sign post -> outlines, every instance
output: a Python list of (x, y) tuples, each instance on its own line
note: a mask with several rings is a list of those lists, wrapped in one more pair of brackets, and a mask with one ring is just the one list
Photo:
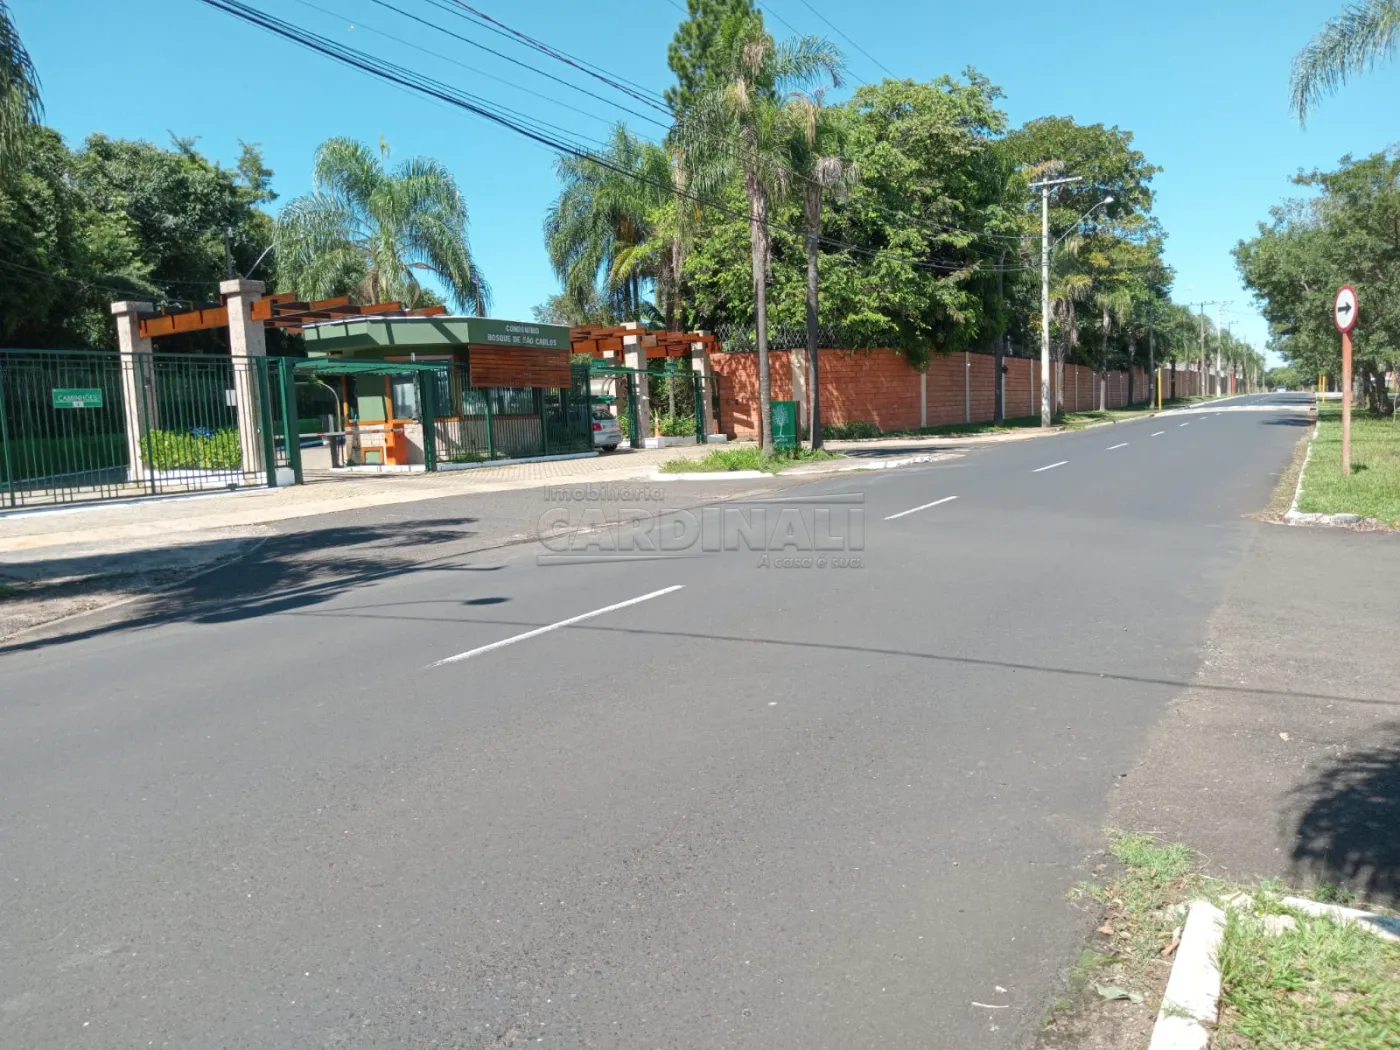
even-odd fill
[(1353, 348), (1351, 334), (1358, 320), (1358, 302), (1355, 290), (1349, 285), (1339, 289), (1334, 304), (1334, 322), (1342, 337), (1342, 369), (1341, 382), (1342, 404), (1342, 469), (1345, 474), (1352, 473), (1351, 452), (1351, 417)]

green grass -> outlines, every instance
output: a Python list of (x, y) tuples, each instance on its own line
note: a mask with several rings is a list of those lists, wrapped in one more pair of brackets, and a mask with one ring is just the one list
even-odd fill
[(1232, 911), (1229, 915), (1219, 956), (1222, 979), (1222, 1005), (1218, 1046), (1255, 1046), (1279, 1050), (1326, 1048), (1330, 1050), (1375, 1050), (1400, 1047), (1400, 945), (1388, 943), (1359, 927), (1296, 914), (1297, 927), (1270, 938), (1257, 918)]
[(804, 449), (779, 452), (765, 456), (756, 446), (730, 449), (717, 449), (700, 458), (678, 458), (663, 463), (658, 469), (664, 473), (724, 472), (756, 470), (773, 473), (801, 463), (840, 459), (841, 455), (823, 450), (816, 452)]
[(1139, 834), (1128, 834), (1116, 837), (1111, 844), (1111, 851), (1115, 858), (1127, 868), (1156, 883), (1164, 883), (1184, 877), (1191, 869), (1194, 855), (1190, 848), (1181, 844), (1160, 845), (1150, 836)]
[(1392, 527), (1400, 527), (1400, 428), (1392, 428), (1391, 420), (1372, 418), (1363, 411), (1353, 411), (1352, 440), (1352, 475), (1343, 474), (1341, 462), (1341, 405), (1336, 402), (1324, 402), (1319, 411), (1319, 421), (1303, 483), (1297, 509), (1310, 513), (1350, 513), (1378, 520)]
[(0, 600), (15, 598), (20, 595), (20, 591), (16, 588), (7, 584), (0, 584)]

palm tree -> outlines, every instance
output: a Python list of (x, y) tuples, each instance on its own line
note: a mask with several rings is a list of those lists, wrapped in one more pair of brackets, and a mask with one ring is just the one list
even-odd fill
[(42, 107), (37, 73), (23, 44), (4, 0), (0, 0), (0, 171), (12, 163), (18, 152), (20, 143), (26, 129), (42, 120)]
[(667, 203), (673, 186), (670, 161), (663, 149), (633, 136), (624, 125), (618, 124), (605, 148), (594, 157), (560, 156), (555, 169), (564, 186), (545, 220), (545, 241), (552, 265), (568, 297), (580, 304), (596, 299), (600, 280), (615, 318), (637, 320), (643, 312), (642, 281), (662, 277), (659, 255), (653, 243), (655, 211)]
[(1113, 333), (1115, 323), (1124, 324), (1131, 315), (1133, 303), (1131, 294), (1126, 288), (1109, 288), (1100, 289), (1094, 296), (1094, 303), (1100, 314), (1101, 326), (1099, 385), (1099, 411), (1106, 411), (1106, 376), (1108, 368), (1108, 349)]
[(821, 88), (809, 93), (794, 92), (789, 101), (789, 112), (797, 128), (793, 152), (795, 172), (801, 177), (807, 263), (806, 302), (806, 335), (809, 378), (808, 385), (808, 418), (811, 446), (814, 451), (822, 448), (819, 357), (819, 281), (818, 258), (821, 233), (822, 197), (829, 192), (837, 196), (844, 195), (859, 177), (858, 167), (839, 156), (843, 146), (842, 126), (823, 105), (825, 89)]
[(489, 308), (490, 290), (472, 258), (467, 231), (468, 209), (450, 172), (436, 160), (416, 157), (388, 170), (390, 148), (381, 141), (378, 155), (362, 143), (346, 138), (331, 138), (321, 145), (314, 160), (313, 193), (290, 202), (278, 217), (275, 235), (281, 279), (304, 300), (349, 293), (363, 302), (401, 301), (411, 306), (421, 305), (430, 293), (418, 281), (420, 271), (436, 276), (457, 308), (483, 316)]
[(1400, 36), (1400, 0), (1357, 0), (1328, 22), (1317, 35), (1294, 59), (1290, 84), (1290, 102), (1302, 124), (1309, 113), (1323, 97), (1334, 92), (1353, 76), (1368, 70), (1393, 54)]
[(1078, 347), (1078, 304), (1088, 301), (1093, 289), (1093, 281), (1082, 265), (1079, 257), (1085, 243), (1080, 235), (1072, 234), (1064, 240), (1052, 256), (1050, 293), (1051, 311), (1060, 335), (1055, 351), (1055, 380), (1056, 396), (1055, 415), (1064, 411), (1064, 363), (1068, 354)]
[(675, 130), (685, 154), (690, 191), (700, 199), (721, 200), (737, 175), (741, 178), (748, 204), (755, 311), (762, 449), (772, 449), (771, 386), (767, 343), (766, 286), (769, 256), (768, 215), (772, 202), (785, 196), (792, 179), (787, 154), (792, 141), (779, 97), (788, 90), (811, 86), (823, 78), (839, 84), (841, 57), (832, 45), (815, 37), (802, 37), (776, 45), (757, 15), (748, 19), (717, 49), (710, 65), (713, 82), (702, 90)]

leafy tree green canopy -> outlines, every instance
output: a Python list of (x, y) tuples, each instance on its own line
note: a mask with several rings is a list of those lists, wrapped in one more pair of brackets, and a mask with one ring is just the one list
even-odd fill
[[(136, 298), (162, 304), (216, 299), (218, 282), (226, 276), (225, 234), (232, 228), (234, 271), (246, 274), (271, 241), (271, 219), (259, 206), (273, 198), (258, 146), (246, 143), (237, 169), (225, 168), (202, 157), (191, 140), (178, 141), (171, 150), (150, 143), (93, 136), (76, 152), (67, 148), (57, 132), (36, 126), (27, 133), (21, 161), (0, 175), (0, 336), (9, 345), (37, 347), (111, 346), (114, 338), (108, 304), (116, 298)], [(206, 339), (180, 336), (165, 347), (208, 345)], [(265, 259), (258, 276), (275, 276), (275, 258)]]
[(726, 41), (733, 38), (745, 21), (762, 18), (752, 0), (687, 0), (688, 18), (680, 24), (667, 52), (668, 65), (676, 76), (678, 82), (666, 90), (664, 97), (674, 113), (681, 114), (691, 110), (700, 91), (714, 78), (716, 61), (725, 49)]
[(1340, 368), (1340, 339), (1334, 327), (1332, 308), (1337, 287), (1349, 283), (1357, 289), (1361, 320), (1353, 336), (1356, 366), (1373, 409), (1383, 409), (1382, 374), (1400, 361), (1400, 153), (1390, 150), (1359, 159), (1344, 157), (1338, 170), (1296, 175), (1294, 183), (1317, 192), (1313, 198), (1286, 202), (1272, 210), (1270, 222), (1260, 224), (1258, 236), (1236, 246), (1235, 257), (1245, 284), (1252, 290), (1271, 328), (1272, 348), (1305, 375), (1337, 375)]

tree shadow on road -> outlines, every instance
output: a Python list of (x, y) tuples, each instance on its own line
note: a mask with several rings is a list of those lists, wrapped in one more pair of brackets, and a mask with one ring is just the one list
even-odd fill
[(324, 528), (271, 538), (232, 563), (182, 579), (155, 593), (140, 597), (150, 586), (143, 574), (123, 572), (120, 557), (104, 560), (107, 601), (136, 596), (139, 602), (108, 618), (98, 611), (67, 624), (44, 628), (0, 646), (0, 655), (122, 631), (137, 630), (179, 621), (206, 624), (226, 623), (319, 605), (346, 591), (372, 580), (424, 571), (483, 571), (454, 561), (482, 546), (472, 518), (450, 518)]
[(1296, 821), (1292, 859), (1293, 875), (1301, 881), (1326, 882), (1345, 887), (1361, 898), (1391, 905), (1400, 904), (1400, 721), (1381, 726), (1377, 734), (1382, 741), (1367, 748), (1351, 750), (1337, 758), (1308, 783), (1293, 791), (1289, 822)]

